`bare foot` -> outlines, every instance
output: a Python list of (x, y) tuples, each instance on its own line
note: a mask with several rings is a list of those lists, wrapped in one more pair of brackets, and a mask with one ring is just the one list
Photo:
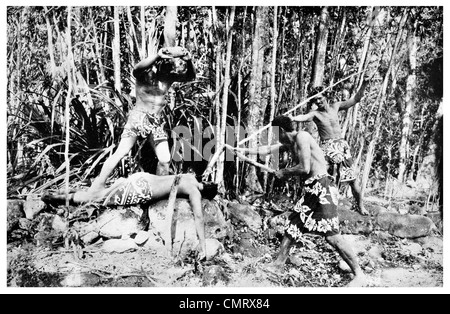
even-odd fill
[(77, 191), (74, 195), (74, 201), (77, 203), (84, 203), (96, 201), (101, 200), (104, 195), (105, 189), (105, 185), (98, 184), (94, 184), (86, 191)]
[(359, 211), (361, 215), (365, 215), (366, 216), (370, 215), (370, 214), (362, 205), (360, 208), (359, 206)]
[(366, 215), (364, 216), (370, 215), (370, 214), (361, 203), (361, 205), (356, 205), (356, 203), (353, 207), (353, 209), (355, 209), (362, 215)]
[(355, 276), (352, 281), (347, 284), (346, 287), (365, 287), (368, 285), (366, 277), (364, 274), (360, 274), (362, 275)]

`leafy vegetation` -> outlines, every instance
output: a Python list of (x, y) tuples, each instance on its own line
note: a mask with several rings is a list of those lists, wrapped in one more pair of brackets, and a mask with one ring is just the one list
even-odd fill
[[(221, 121), (225, 115), (226, 126), (235, 129), (240, 126), (246, 131), (261, 128), (270, 122), (272, 108), (275, 115), (284, 113), (305, 100), (309, 86), (317, 75), (317, 64), (323, 68), (322, 84), (331, 87), (330, 94), (334, 100), (344, 99), (354, 92), (363, 75), (358, 69), (373, 71), (374, 76), (365, 97), (359, 106), (342, 115), (345, 136), (351, 145), (355, 155), (357, 168), (367, 192), (382, 193), (388, 198), (392, 183), (399, 175), (398, 169), (405, 164), (406, 174), (400, 181), (415, 180), (427, 157), (440, 149), (440, 144), (434, 145), (436, 136), (443, 132), (439, 124), (439, 108), (442, 104), (443, 7), (207, 7), (179, 6), (177, 13), (177, 44), (187, 47), (192, 53), (197, 70), (197, 81), (175, 85), (168, 99), (165, 116), (168, 133), (179, 125), (193, 132), (208, 129), (201, 144), (171, 136), (172, 154), (190, 154), (192, 161), (174, 158), (171, 167), (173, 172), (193, 171), (201, 177), (211, 160), (211, 154), (204, 155), (204, 145), (212, 140), (217, 142), (211, 153), (220, 151), (223, 143)], [(128, 112), (134, 102), (134, 80), (131, 73), (134, 64), (163, 44), (163, 34), (166, 8), (158, 6), (136, 7), (23, 7), (9, 6), (7, 10), (7, 125), (8, 197), (23, 197), (30, 193), (39, 193), (48, 188), (61, 188), (67, 178), (67, 168), (71, 185), (86, 184), (98, 174), (103, 163), (116, 147)], [(234, 198), (255, 188), (245, 181), (252, 168), (241, 161), (218, 161), (212, 168), (210, 179), (219, 181), (224, 186), (224, 196)], [(111, 179), (139, 170), (152, 171), (156, 165), (154, 153), (147, 142), (139, 142), (129, 156), (118, 166)], [(263, 173), (256, 174), (269, 197), (281, 191), (294, 194), (299, 183), (294, 181), (288, 186), (269, 176), (265, 184)], [(319, 65), (316, 57), (320, 22), (325, 9), (328, 15), (325, 58)], [(408, 81), (413, 73), (415, 77), (408, 133), (404, 133), (404, 119), (411, 88)], [(262, 50), (262, 77), (254, 77), (253, 59), (256, 49)], [(255, 48), (255, 27), (259, 10), (265, 10), (259, 25), (262, 36), (261, 48)], [(255, 125), (251, 116), (255, 105), (261, 114)], [(256, 98), (252, 85), (261, 84), (260, 94)], [(416, 51), (412, 56), (410, 38), (415, 39)], [(406, 136), (405, 155), (399, 145)], [(232, 45), (231, 55), (226, 52), (228, 39)], [(66, 132), (69, 132), (68, 155), (66, 155)], [(276, 47), (272, 41), (276, 29), (278, 34)], [(303, 113), (306, 108), (303, 104), (294, 113)], [(114, 13), (119, 15), (118, 24), (114, 23)], [(274, 72), (270, 69), (276, 52)], [(432, 193), (438, 201), (439, 196), (436, 188)], [(266, 143), (268, 138), (259, 138), (260, 143)], [(120, 83), (114, 78), (120, 74)]]

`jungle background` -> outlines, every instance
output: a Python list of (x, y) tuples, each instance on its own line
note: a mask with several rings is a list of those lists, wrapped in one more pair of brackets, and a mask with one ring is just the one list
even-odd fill
[[(203, 141), (194, 142), (171, 135), (169, 143), (173, 154), (192, 158), (174, 158), (170, 166), (173, 173), (193, 172), (199, 177), (219, 183), (221, 199), (249, 204), (267, 204), (284, 196), (296, 201), (301, 185), (295, 178), (283, 183), (244, 161), (223, 154), (225, 144), (253, 147), (265, 144), (274, 137), (269, 125), (274, 116), (287, 113), (298, 114), (308, 112), (306, 101), (309, 89), (316, 86), (329, 87), (331, 101), (346, 100), (358, 89), (366, 72), (374, 74), (361, 103), (341, 114), (342, 136), (348, 140), (354, 155), (356, 170), (364, 195), (400, 212), (409, 213), (412, 207), (424, 214), (437, 212), (442, 220), (443, 119), (443, 7), (260, 6), (214, 7), (186, 6), (102, 6), (82, 7), (8, 6), (7, 11), (7, 199), (25, 199), (29, 194), (38, 195), (49, 189), (65, 189), (88, 186), (118, 143), (127, 115), (134, 102), (134, 79), (131, 72), (135, 64), (167, 43), (185, 47), (191, 52), (197, 72), (196, 81), (186, 83), (175, 83), (167, 98), (168, 103), (164, 115), (168, 133), (177, 126), (185, 126), (193, 133), (203, 134)], [(157, 160), (148, 142), (141, 140), (117, 167), (110, 180), (138, 171), (154, 172)], [(279, 160), (254, 157), (257, 162), (273, 167), (290, 165), (290, 157), (282, 154)], [(313, 123), (299, 123), (296, 128), (309, 130), (317, 139), (317, 131)], [(213, 155), (205, 155), (202, 145), (213, 141)], [(349, 193), (345, 186), (340, 189), (344, 196)]]

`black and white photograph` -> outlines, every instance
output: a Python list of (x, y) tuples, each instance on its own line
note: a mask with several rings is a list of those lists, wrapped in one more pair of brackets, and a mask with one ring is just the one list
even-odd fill
[[(444, 106), (444, 6), (435, 4), (411, 5), (320, 3), (249, 2), (250, 5), (161, 3), (67, 5), (15, 4), (11, 0), (4, 8), (5, 120), (5, 206), (5, 292), (23, 293), (24, 288), (58, 291), (119, 291), (125, 287), (149, 294), (169, 288), (179, 293), (251, 291), (335, 291), (339, 293), (369, 291), (377, 289), (444, 292)], [(268, 298), (223, 301), (222, 308), (269, 308)], [(176, 304), (179, 309), (214, 305), (187, 299)]]

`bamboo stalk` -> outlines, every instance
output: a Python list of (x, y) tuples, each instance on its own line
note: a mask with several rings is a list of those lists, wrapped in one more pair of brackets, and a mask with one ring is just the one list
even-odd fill
[[(69, 192), (70, 170), (69, 148), (70, 144), (70, 108), (71, 96), (73, 88), (73, 59), (71, 39), (71, 11), (72, 7), (70, 6), (68, 7), (67, 22), (67, 34), (66, 39), (67, 49), (69, 64), (69, 69), (67, 69), (68, 83), (68, 89), (66, 97), (65, 108), (65, 150), (64, 155), (66, 166), (65, 182), (65, 186), (66, 194), (70, 193)], [(69, 198), (66, 199), (66, 207), (70, 206), (69, 205)]]

